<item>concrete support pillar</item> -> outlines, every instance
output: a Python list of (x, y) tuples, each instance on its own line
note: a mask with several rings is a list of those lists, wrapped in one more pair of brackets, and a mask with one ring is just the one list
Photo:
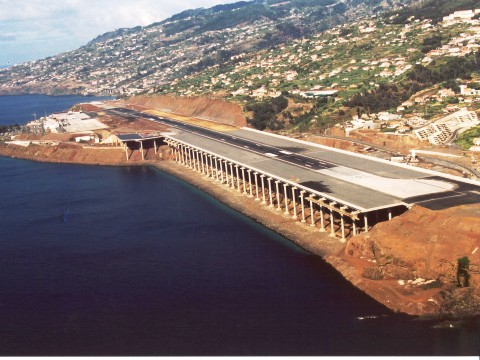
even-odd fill
[(231, 188), (235, 188), (234, 183), (234, 178), (233, 163), (229, 163), (230, 167), (230, 176), (231, 184)]
[(280, 195), (280, 191), (279, 187), (280, 181), (278, 180), (276, 181), (275, 182), (276, 186), (276, 190), (277, 206), (277, 210), (280, 211), (281, 211), (281, 206)]
[(256, 171), (254, 174), (255, 179), (255, 183), (256, 195), (255, 201), (260, 201), (259, 195), (258, 184), (258, 174)]
[(184, 148), (185, 164), (186, 167), (190, 167), (190, 156), (189, 158), (190, 147), (186, 146)]
[(186, 165), (185, 158), (185, 149), (184, 145), (180, 145), (181, 162), (182, 165)]
[(228, 162), (225, 160), (223, 161), (225, 172), (226, 185), (229, 186), (229, 181), (228, 166)]
[(324, 216), (323, 207), (324, 206), (320, 205), (320, 216), (321, 226), (320, 230), (321, 232), (325, 232), (326, 231), (325, 227)]
[(203, 152), (199, 151), (199, 155), (201, 164), (201, 170), (202, 176), (205, 172), (205, 168), (204, 157)]
[(357, 234), (356, 224), (356, 220), (354, 219), (352, 219), (353, 235), (354, 236), (358, 235)]
[(251, 174), (253, 172), (249, 169), (246, 171), (248, 172), (249, 186), (249, 193), (250, 191), (249, 197), (253, 198), (253, 190)]
[(125, 144), (124, 146), (126, 158), (127, 161), (129, 161), (128, 152), (128, 148)]
[(204, 175), (205, 175), (207, 167), (208, 166), (206, 162), (205, 155), (201, 150), (200, 152), (200, 156), (202, 165), (201, 174)]
[(292, 187), (292, 192), (293, 208), (293, 218), (296, 219), (298, 218), (297, 214), (296, 203), (296, 194), (295, 190), (297, 190), (297, 188), (296, 187)]
[(145, 160), (144, 154), (143, 141), (140, 141), (141, 153), (142, 160)]
[(203, 156), (204, 156), (205, 172), (204, 174), (208, 177), (209, 175), (209, 171), (208, 158), (208, 154), (204, 153)]
[(311, 195), (309, 199), (310, 205), (310, 209), (311, 225), (309, 226), (315, 227), (314, 209), (313, 200), (312, 202), (313, 195)]
[(199, 150), (196, 151), (197, 167), (197, 172), (199, 173), (203, 173), (202, 162), (201, 156), (202, 158), (201, 151)]
[(368, 230), (368, 219), (367, 214), (364, 214), (365, 231), (366, 232), (368, 232), (369, 228)]
[(344, 215), (342, 214), (340, 214), (341, 220), (341, 230), (342, 236), (341, 241), (344, 242), (346, 241), (345, 236), (345, 232)]
[(269, 207), (273, 207), (273, 199), (272, 188), (271, 184), (272, 178), (269, 177), (268, 179), (269, 189), (269, 196), (270, 202)]
[(266, 204), (265, 187), (264, 181), (265, 177), (266, 176), (262, 174), (260, 177), (261, 177), (262, 191), (263, 201), (262, 199), (262, 204)]
[(156, 139), (154, 139), (154, 153), (157, 154), (157, 148)]
[(330, 236), (333, 237), (335, 236), (334, 221), (334, 213), (332, 209), (330, 209), (330, 223), (331, 231)]
[(214, 157), (215, 161), (215, 165), (216, 181), (219, 182), (220, 182), (220, 174), (218, 165), (219, 161), (218, 163), (218, 158), (216, 157)]
[(393, 210), (389, 209), (388, 214), (388, 219), (391, 220), (392, 220), (392, 211)]
[(174, 161), (177, 162), (177, 153), (175, 144), (171, 143), (169, 144), (172, 150)]
[(306, 221), (305, 212), (304, 195), (307, 192), (304, 190), (303, 189), (300, 193), (301, 208), (302, 214), (302, 218), (301, 222), (305, 223)]
[(224, 175), (223, 164), (223, 160), (221, 159), (219, 160), (220, 168), (220, 181), (222, 185), (224, 182)]
[(236, 183), (238, 192), (241, 192), (240, 182), (239, 167), (238, 165), (235, 165), (236, 171)]
[(193, 148), (190, 147), (189, 150), (189, 158), (190, 168), (193, 169), (194, 169), (195, 165), (194, 159), (193, 154), (194, 156), (194, 152)]
[(243, 167), (241, 168), (242, 172), (242, 176), (243, 190), (243, 194), (247, 194), (246, 188), (245, 173), (245, 168)]
[(199, 172), (200, 172), (201, 167), (199, 151), (197, 150), (195, 150), (196, 166), (196, 171)]
[(288, 186), (285, 182), (284, 185), (284, 192), (285, 198), (284, 196), (285, 208), (285, 212), (283, 212), (287, 215), (289, 214), (288, 201), (287, 186)]
[(195, 153), (195, 149), (191, 148), (189, 148), (190, 166), (191, 169), (194, 170), (196, 169)]
[(207, 176), (212, 178), (213, 180), (214, 176), (213, 160), (213, 156), (212, 155), (208, 155), (209, 162), (210, 166), (210, 170), (208, 174), (207, 175)]

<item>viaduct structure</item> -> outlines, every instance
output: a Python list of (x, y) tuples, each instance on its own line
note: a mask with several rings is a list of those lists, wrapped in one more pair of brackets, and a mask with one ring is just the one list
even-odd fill
[(164, 141), (172, 150), (172, 159), (178, 163), (216, 182), (239, 192), (263, 205), (273, 208), (309, 226), (318, 228), (320, 232), (328, 232), (330, 236), (340, 238), (343, 243), (348, 236), (354, 236), (361, 232), (368, 232), (370, 227), (378, 222), (392, 219), (393, 216), (403, 213), (408, 206), (399, 206), (367, 212), (354, 205), (291, 181), (230, 159), (181, 141), (165, 136)]
[[(225, 131), (215, 131), (149, 114), (147, 119), (168, 126), (173, 132), (146, 136), (135, 134), (120, 136), (128, 160), (128, 150), (140, 150), (144, 160), (144, 150), (154, 147), (156, 154), (160, 144), (168, 146), (171, 151), (170, 158), (185, 167), (258, 202), (263, 205), (339, 239), (343, 242), (350, 236), (369, 231), (376, 223), (389, 220), (401, 214), (416, 203), (433, 210), (480, 202), (480, 183), (476, 181), (362, 155), (249, 129), (236, 129)], [(123, 108), (108, 110), (114, 114), (136, 118), (146, 118), (146, 114)]]

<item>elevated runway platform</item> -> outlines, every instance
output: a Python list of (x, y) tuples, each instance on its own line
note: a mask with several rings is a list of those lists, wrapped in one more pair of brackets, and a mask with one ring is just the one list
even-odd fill
[[(441, 209), (462, 204), (480, 203), (480, 183), (410, 166), (404, 165), (353, 153), (265, 133), (261, 133), (246, 129), (225, 133), (223, 138), (246, 138), (253, 142), (253, 149), (251, 145), (232, 146), (220, 138), (220, 141), (204, 137), (190, 132), (177, 131), (170, 137), (216, 153), (243, 164), (247, 164), (265, 172), (300, 184), (345, 202), (365, 212), (402, 205), (407, 206), (418, 204), (433, 209)], [(276, 151), (269, 149), (265, 152), (256, 145), (261, 143), (274, 147)]]

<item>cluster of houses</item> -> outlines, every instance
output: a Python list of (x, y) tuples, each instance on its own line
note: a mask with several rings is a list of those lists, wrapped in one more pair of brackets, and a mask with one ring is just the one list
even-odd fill
[[(4, 78), (0, 86), (0, 92), (6, 92), (13, 88), (35, 88), (47, 84), (55, 87), (80, 91), (84, 95), (96, 94), (123, 95), (127, 96), (154, 90), (170, 83), (177, 78), (181, 78), (188, 69), (197, 65), (202, 59), (217, 55), (218, 50), (235, 50), (259, 40), (265, 32), (273, 29), (277, 22), (264, 18), (248, 25), (243, 24), (227, 29), (203, 32), (195, 36), (169, 36), (166, 32), (168, 28), (188, 19), (183, 19), (151, 25), (138, 31), (125, 31), (95, 40), (85, 47), (49, 58), (15, 66), (0, 70), (0, 78)], [(291, 14), (288, 19), (295, 20), (300, 14)]]
[(464, 24), (468, 25), (468, 31), (463, 32), (458, 36), (454, 37), (447, 43), (436, 49), (429, 51), (422, 60), (422, 63), (427, 64), (431, 62), (436, 58), (445, 56), (458, 57), (465, 56), (480, 49), (480, 20), (472, 18), (480, 13), (480, 9), (476, 9), (474, 10), (458, 11), (448, 16), (443, 19), (443, 26), (451, 26), (457, 24)]
[(474, 111), (470, 111), (463, 109), (454, 113), (441, 118), (425, 126), (413, 131), (417, 138), (423, 141), (427, 141), (434, 145), (439, 145), (444, 144), (451, 140), (458, 132), (480, 125), (477, 115)]
[[(361, 20), (354, 24), (339, 26), (308, 39), (299, 39), (289, 44), (258, 54), (253, 57), (242, 54), (231, 57), (236, 62), (227, 72), (219, 73), (217, 69), (213, 70), (210, 76), (206, 76), (199, 82), (196, 76), (173, 82), (172, 91), (180, 95), (191, 96), (214, 92), (219, 89), (231, 96), (247, 96), (261, 98), (278, 96), (281, 85), (287, 83), (298, 83), (298, 89), (290, 90), (294, 94), (299, 94), (306, 97), (315, 97), (315, 92), (357, 89), (367, 78), (392, 79), (400, 76), (417, 64), (424, 64), (442, 56), (463, 56), (480, 48), (480, 21), (473, 18), (480, 13), (480, 9), (465, 11), (455, 12), (445, 18), (440, 25), (432, 25), (430, 20), (419, 21), (413, 18), (400, 29), (389, 27), (381, 20)], [(468, 26), (459, 36), (455, 36), (446, 44), (423, 55), (419, 49), (411, 46), (411, 32), (419, 32), (427, 36), (436, 32), (443, 27), (455, 26)], [(371, 46), (389, 48), (388, 55), (379, 58), (375, 56), (378, 52), (359, 51), (353, 56), (345, 56), (344, 47), (353, 45), (360, 46)], [(369, 86), (378, 86), (374, 82)], [(301, 74), (298, 69), (304, 70)]]

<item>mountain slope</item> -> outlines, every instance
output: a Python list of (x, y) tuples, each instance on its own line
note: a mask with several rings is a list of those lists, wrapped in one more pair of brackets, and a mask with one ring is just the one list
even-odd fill
[(399, 5), (409, 4), (411, 0), (289, 0), (256, 0), (216, 6), (209, 9), (188, 10), (163, 21), (144, 27), (121, 29), (101, 35), (79, 49), (45, 59), (0, 70), (0, 94), (16, 93), (79, 94), (111, 94), (118, 95), (139, 93), (213, 66), (221, 65), (237, 54), (248, 53), (285, 43), (290, 40), (314, 34), (331, 27)]

